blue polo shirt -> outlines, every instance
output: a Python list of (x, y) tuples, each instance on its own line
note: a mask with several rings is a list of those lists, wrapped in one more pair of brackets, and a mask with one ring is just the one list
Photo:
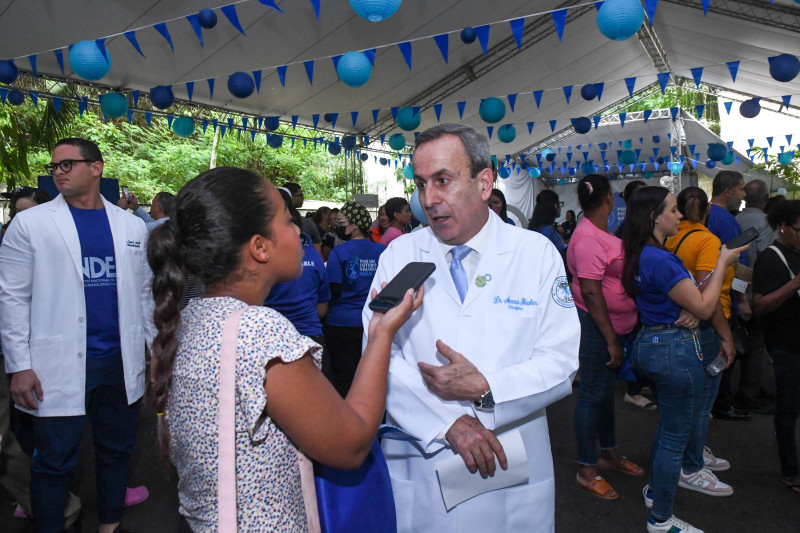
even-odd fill
[(681, 308), (668, 297), (667, 293), (680, 281), (686, 278), (693, 279), (680, 258), (668, 251), (647, 244), (641, 252), (639, 270), (635, 278), (635, 282), (638, 293), (635, 298), (641, 320), (643, 324), (652, 326), (664, 324), (673, 324), (679, 317)]
[(336, 246), (332, 249), (327, 262), (327, 271), (329, 282), (341, 284), (342, 290), (341, 297), (332, 301), (330, 307), (326, 323), (333, 326), (356, 327), (362, 326), (361, 313), (369, 294), (369, 289), (376, 271), (379, 257), (386, 247), (369, 239), (358, 239), (344, 242)]
[(322, 328), (317, 309), (317, 303), (327, 303), (331, 297), (329, 284), (322, 257), (311, 244), (304, 245), (303, 271), (300, 277), (288, 282), (276, 283), (272, 288), (264, 304), (282, 314), (292, 323), (299, 333), (307, 336), (322, 335)]
[[(735, 217), (732, 214), (722, 207), (712, 203), (710, 208), (707, 227), (714, 235), (718, 237), (723, 245), (741, 233), (741, 228)], [(743, 265), (747, 265), (746, 255), (743, 251), (740, 255), (739, 262)]]
[(566, 249), (567, 245), (552, 225), (544, 225), (536, 229), (536, 231), (547, 237), (555, 246), (559, 253), (563, 253)]
[(82, 266), (86, 312), (87, 341), (86, 358), (103, 358), (118, 354), (121, 350), (119, 330), (119, 322), (117, 288), (117, 276), (113, 238), (105, 209), (82, 209), (69, 206), (77, 230), (81, 246)]

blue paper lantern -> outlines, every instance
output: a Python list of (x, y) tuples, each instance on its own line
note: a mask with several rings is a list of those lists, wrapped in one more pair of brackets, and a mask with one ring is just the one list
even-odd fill
[(265, 117), (263, 123), (264, 126), (269, 132), (277, 130), (280, 125), (279, 117)]
[(530, 177), (535, 179), (541, 175), (541, 171), (538, 167), (533, 167), (528, 170)]
[(351, 87), (359, 87), (365, 84), (369, 80), (372, 70), (372, 65), (366, 55), (362, 52), (349, 51), (342, 55), (337, 64), (336, 69), (340, 80), (347, 85)]
[(7, 98), (8, 102), (15, 106), (23, 105), (25, 99), (25, 95), (21, 91), (14, 89), (9, 92)]
[(664, 157), (659, 157), (656, 159), (656, 163), (659, 165), (663, 164), (665, 161)]
[(406, 146), (406, 142), (405, 137), (401, 134), (397, 133), (392, 135), (389, 140), (389, 145), (392, 149), (397, 151), (401, 150)]
[(9, 84), (13, 83), (18, 77), (19, 72), (13, 60), (2, 60), (0, 63), (0, 83)]
[(577, 173), (577, 168), (575, 167), (570, 167), (568, 170), (568, 175), (573, 176)]
[(470, 44), (474, 42), (477, 37), (477, 33), (473, 27), (466, 27), (462, 29), (460, 36), (462, 41), (466, 44)]
[(409, 107), (404, 107), (399, 109), (396, 118), (397, 125), (402, 129), (406, 131), (411, 131), (417, 128), (421, 122), (421, 116), (419, 112), (415, 113), (413, 108)]
[(498, 122), (504, 118), (506, 111), (506, 107), (503, 101), (496, 97), (489, 97), (482, 101), (479, 107), (479, 114), (482, 120), (488, 123), (493, 124)]
[(651, 179), (653, 174), (653, 172), (651, 171), (647, 171), (643, 173), (643, 177), (646, 179)]
[(707, 153), (709, 159), (713, 161), (720, 161), (724, 158), (728, 151), (727, 146), (723, 144), (719, 143), (709, 143)]
[(229, 91), (234, 97), (242, 99), (251, 95), (255, 89), (255, 82), (251, 75), (243, 72), (235, 72), (228, 77), (227, 86)]
[(631, 148), (633, 143), (632, 142), (631, 140), (626, 140), (622, 142), (622, 147), (627, 150)]
[(670, 172), (674, 175), (678, 175), (681, 173), (682, 169), (682, 164), (679, 162), (672, 162), (669, 166), (669, 168)]
[(200, 26), (206, 29), (212, 29), (217, 23), (217, 16), (213, 10), (209, 9), (202, 9), (197, 15)]
[(597, 146), (600, 150), (607, 150), (608, 148), (608, 144), (606, 143), (598, 143)]
[(500, 178), (505, 179), (506, 179), (510, 176), (511, 172), (509, 168), (504, 166), (498, 170), (498, 174)]
[(616, 40), (620, 41), (625, 40), (636, 34), (644, 20), (645, 12), (639, 0), (606, 0), (598, 11), (597, 16), (597, 24), (602, 34), (612, 40)]
[(508, 124), (498, 127), (497, 134), (499, 140), (504, 143), (509, 143), (513, 141), (516, 137), (516, 131), (515, 126)]
[(150, 100), (153, 106), (159, 109), (168, 109), (174, 102), (174, 95), (171, 87), (169, 86), (160, 85), (150, 89)]
[(730, 151), (729, 150), (721, 161), (721, 163), (725, 165), (729, 165), (733, 164), (735, 160), (735, 156), (733, 152)]
[(194, 121), (190, 118), (185, 116), (182, 116), (175, 119), (172, 124), (172, 128), (176, 135), (185, 138), (190, 136), (194, 133), (195, 127)]
[(125, 96), (119, 93), (108, 93), (100, 96), (100, 106), (103, 113), (107, 116), (113, 119), (117, 119), (126, 116), (128, 111), (128, 102)]
[(78, 41), (69, 51), (69, 62), (70, 66), (76, 75), (86, 80), (95, 81), (99, 80), (105, 76), (109, 71), (111, 67), (111, 57), (106, 49), (105, 56), (95, 41)]
[(653, 143), (658, 144), (661, 142), (661, 137), (657, 135), (656, 135), (652, 137), (652, 139)]
[(270, 135), (268, 139), (268, 145), (273, 148), (276, 149), (281, 147), (284, 139), (282, 135)]
[(588, 133), (591, 129), (592, 123), (590, 119), (586, 117), (579, 117), (573, 120), (573, 126), (576, 132), (580, 134), (584, 134)]
[(770, 75), (776, 80), (782, 82), (788, 82), (793, 80), (800, 72), (800, 60), (795, 56), (788, 54), (781, 54), (777, 56), (768, 58)]
[(362, 153), (360, 156), (361, 161), (365, 162), (369, 159), (369, 155), (366, 153)]
[(546, 156), (545, 157), (548, 162), (553, 162), (556, 156), (556, 154), (551, 151), (550, 153), (546, 154)]
[(331, 123), (332, 123), (334, 119), (334, 115), (331, 113), (325, 113), (323, 116), (323, 118), (326, 122)]
[(404, 167), (402, 172), (404, 177), (409, 180), (413, 180), (414, 175), (413, 174), (413, 165), (410, 163)]
[(564, 186), (566, 184), (566, 180), (562, 178), (558, 180), (557, 183), (560, 186)]
[(635, 164), (636, 160), (636, 155), (634, 151), (630, 150), (624, 150), (621, 154), (619, 159), (620, 163), (626, 165)]
[(379, 22), (388, 18), (396, 12), (400, 5), (402, 0), (349, 0), (351, 6), (358, 15), (372, 22)]
[(382, 166), (386, 166), (388, 163), (388, 159), (381, 157), (383, 158), (379, 158), (379, 162)]
[(339, 145), (334, 143), (329, 143), (328, 150), (328, 151), (331, 155), (336, 156), (340, 154), (342, 149), (343, 148)]
[(595, 172), (595, 170), (594, 165), (592, 161), (586, 161), (581, 164), (581, 172), (584, 174), (591, 174)]
[(342, 138), (341, 143), (343, 148), (347, 150), (353, 150), (356, 146), (357, 141), (355, 136), (349, 135), (351, 136), (346, 136)]
[(746, 118), (753, 118), (759, 114), (761, 109), (760, 102), (760, 98), (753, 98), (748, 100), (747, 100), (740, 105), (739, 111), (742, 116)]
[(598, 92), (596, 84), (585, 84), (581, 89), (580, 93), (582, 98), (587, 101), (592, 100), (596, 97)]
[(541, 154), (544, 158), (545, 157), (553, 152), (552, 148), (549, 148), (549, 147), (542, 150)]
[(707, 159), (705, 162), (705, 166), (709, 169), (711, 169), (715, 168), (717, 162), (711, 159)]
[(415, 190), (412, 194), (409, 202), (412, 213), (423, 225), (428, 225), (428, 223), (424, 210), (421, 205), (419, 198), (419, 190)]
[(794, 151), (790, 151), (792, 152), (783, 152), (778, 155), (778, 162), (782, 165), (789, 165), (792, 161), (794, 157)]

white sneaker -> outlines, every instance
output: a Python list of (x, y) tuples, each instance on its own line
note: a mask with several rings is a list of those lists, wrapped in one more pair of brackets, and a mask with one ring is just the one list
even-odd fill
[(712, 496), (719, 497), (724, 497), (731, 496), (734, 492), (731, 486), (721, 481), (710, 471), (704, 468), (697, 472), (687, 475), (682, 469), (681, 471), (678, 486)]
[(703, 531), (672, 515), (669, 519), (661, 523), (656, 523), (651, 516), (647, 523), (647, 529), (648, 533), (704, 533)]
[(731, 468), (730, 462), (726, 460), (721, 458), (715, 457), (708, 446), (704, 447), (703, 456), (705, 468), (711, 471), (725, 471)]
[(653, 505), (653, 492), (651, 489), (649, 483), (642, 488), (642, 494), (644, 499), (645, 505), (648, 509), (652, 509)]

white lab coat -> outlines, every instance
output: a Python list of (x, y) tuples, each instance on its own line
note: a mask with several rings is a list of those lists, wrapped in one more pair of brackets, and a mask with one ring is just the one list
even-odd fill
[[(80, 240), (66, 200), (59, 194), (54, 200), (18, 213), (10, 225), (0, 248), (0, 331), (7, 373), (33, 369), (41, 382), (44, 398), (37, 410), (27, 411), (36, 416), (76, 416), (85, 414), (85, 386), (86, 316)], [(121, 349), (128, 402), (132, 403), (143, 396), (145, 383), (145, 340), (150, 344), (156, 332), (152, 322), (153, 300), (151, 290), (152, 274), (146, 260), (147, 229), (142, 221), (103, 199), (114, 243)]]
[[(410, 261), (434, 262), (437, 270), (425, 283), (424, 304), (396, 334), (392, 347), (387, 403), (388, 421), (422, 440), (418, 442), (384, 439), (383, 446), (392, 480), (400, 532), (489, 532), (552, 531), (554, 527), (554, 479), (545, 407), (571, 393), (571, 382), (577, 370), (580, 326), (566, 281), (562, 259), (552, 244), (542, 235), (506, 224), (490, 213), (489, 248), (481, 256), (474, 279), (468, 280), (468, 291), (462, 306), (440, 244), (430, 228), (395, 239), (381, 257), (372, 287), (389, 280)], [(438, 482), (435, 463), (455, 455), (450, 446), (435, 438), (452, 421), (465, 414), (478, 417), (485, 426), (499, 434), (519, 428), (529, 461), (529, 484), (522, 486), (484, 493), (446, 512)], [(489, 382), (496, 405), (493, 413), (477, 412), (469, 401), (444, 401), (427, 389), (416, 364), (420, 361), (440, 365), (448, 362), (436, 351), (435, 340), (440, 339), (475, 364)], [(365, 332), (372, 313), (365, 307), (364, 316)], [(478, 276), (491, 277), (479, 287)]]

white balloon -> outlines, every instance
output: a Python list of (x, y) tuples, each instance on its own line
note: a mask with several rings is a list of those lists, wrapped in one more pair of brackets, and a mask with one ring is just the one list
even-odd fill
[(669, 176), (664, 176), (660, 178), (660, 185), (663, 187), (670, 187), (672, 184), (672, 178)]
[(777, 194), (785, 196), (787, 194), (787, 190), (784, 188), (782, 187), (777, 190)]

